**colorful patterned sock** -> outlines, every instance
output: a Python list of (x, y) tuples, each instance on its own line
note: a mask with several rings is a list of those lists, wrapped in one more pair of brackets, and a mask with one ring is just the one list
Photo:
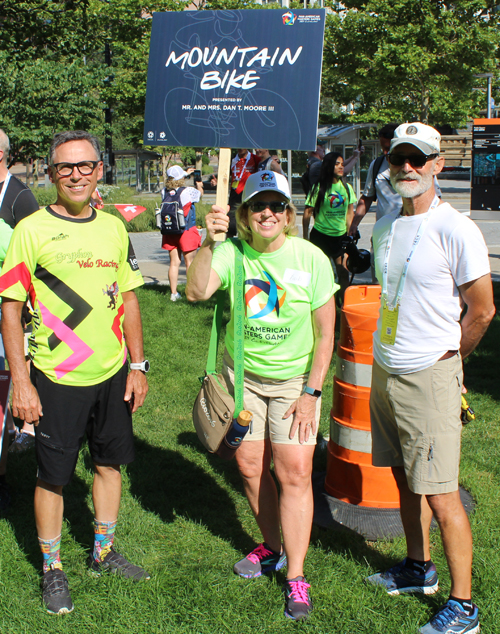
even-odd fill
[(61, 534), (57, 537), (50, 540), (44, 540), (38, 537), (39, 544), (42, 552), (43, 560), (43, 575), (52, 567), (62, 570), (62, 564), (60, 558), (60, 552)]
[(106, 522), (94, 519), (94, 547), (93, 556), (96, 561), (102, 561), (110, 551), (113, 545), (115, 529), (116, 527), (117, 521), (110, 522)]

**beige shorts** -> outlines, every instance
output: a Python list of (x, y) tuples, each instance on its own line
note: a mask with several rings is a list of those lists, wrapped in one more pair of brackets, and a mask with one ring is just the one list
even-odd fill
[(458, 490), (458, 479), (462, 425), (460, 417), (461, 407), (461, 388), (463, 379), (461, 358), (458, 354), (448, 359), (439, 361), (431, 367), (421, 371), (402, 375), (390, 375), (374, 361), (370, 401), (373, 465), (389, 467), (403, 466), (410, 490), (418, 494), (436, 494), (452, 492)]
[[(279, 444), (299, 445), (298, 430), (295, 434), (293, 439), (288, 438), (293, 421), (293, 415), (283, 421), (283, 416), (293, 402), (298, 399), (307, 383), (308, 373), (286, 380), (274, 380), (256, 375), (245, 371), (244, 386), (244, 407), (254, 415), (250, 430), (244, 438), (242, 442), (270, 439), (272, 443)], [(233, 362), (226, 350), (224, 357), (222, 372), (226, 380), (230, 393), (234, 394), (233, 385), (234, 377)], [(319, 428), (321, 409), (321, 398), (317, 398), (316, 419)], [(308, 441), (302, 444), (306, 445), (316, 445), (316, 436), (311, 433)]]

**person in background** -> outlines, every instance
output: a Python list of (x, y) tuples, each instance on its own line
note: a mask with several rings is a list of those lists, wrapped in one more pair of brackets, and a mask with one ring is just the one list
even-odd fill
[[(162, 249), (168, 250), (170, 262), (168, 273), (168, 277), (171, 291), (170, 300), (175, 302), (182, 298), (177, 289), (179, 270), (181, 262), (181, 258), (183, 255), (187, 271), (195, 255), (197, 250), (201, 244), (201, 238), (196, 226), (194, 226), (177, 235), (162, 235)], [(180, 201), (184, 212), (184, 216), (187, 217), (192, 205), (200, 200), (200, 190), (185, 186), (185, 177), (189, 174), (179, 166), (172, 166), (167, 171), (167, 181), (165, 184), (165, 190), (174, 193), (180, 188), (182, 188)]]
[[(8, 166), (10, 147), (10, 140), (6, 133), (0, 128), (0, 219), (6, 224), (1, 226), (1, 239), (2, 247), (7, 247), (13, 230), (16, 224), (39, 209), (39, 205), (34, 195), (28, 186), (23, 183), (9, 171)], [(33, 447), (35, 442), (33, 425), (24, 422), (21, 431), (17, 432), (9, 406), (7, 417), (7, 425), (15, 435), (14, 441), (10, 448), (10, 452), (21, 452)], [(7, 454), (9, 439), (9, 434), (5, 432), (2, 449), (2, 457), (0, 461), (0, 512), (4, 512), (8, 509), (11, 499), (10, 491), (6, 481), (7, 461)], [(5, 354), (2, 337), (0, 335), (0, 370), (5, 370)], [(5, 254), (2, 255), (2, 262)]]
[(246, 181), (249, 176), (257, 171), (259, 162), (259, 158), (247, 149), (238, 149), (236, 156), (232, 159), (231, 166), (231, 176), (229, 198), (229, 226), (227, 236), (229, 238), (236, 236), (237, 230), (235, 214), (237, 207), (241, 204), (242, 198), (242, 194)]
[(284, 174), (281, 166), (275, 157), (271, 156), (268, 149), (256, 149), (255, 153), (259, 160), (258, 171), (273, 171), (280, 174)]
[[(349, 274), (343, 263), (344, 252), (343, 243), (347, 235), (347, 230), (352, 220), (355, 195), (352, 187), (343, 181), (344, 167), (344, 161), (342, 155), (336, 152), (327, 153), (322, 163), (319, 181), (311, 190), (306, 198), (303, 219), (303, 237), (321, 249), (334, 264), (341, 289), (339, 296), (340, 302), (343, 302), (343, 296), (349, 282)], [(310, 217), (314, 216), (314, 226), (309, 235)]]
[[(235, 573), (248, 580), (288, 566), (285, 587), (285, 616), (295, 620), (307, 619), (312, 609), (308, 583), (304, 576), (304, 563), (309, 543), (313, 517), (312, 464), (320, 416), (320, 401), (322, 386), (332, 357), (335, 319), (334, 293), (338, 287), (334, 282), (332, 269), (325, 255), (313, 245), (296, 237), (296, 210), (292, 203), (287, 178), (272, 171), (261, 171), (248, 177), (243, 192), (243, 201), (236, 213), (239, 239), (227, 240), (215, 249), (215, 233), (227, 230), (229, 222), (225, 209), (214, 206), (206, 218), (207, 236), (188, 273), (186, 295), (189, 301), (207, 300), (220, 288), (230, 290), (231, 316), (226, 332), (223, 375), (233, 391), (234, 372), (233, 351), (234, 346), (235, 252), (242, 247), (246, 295), (244, 379), (244, 405), (253, 415), (252, 427), (235, 453), (246, 495), (263, 537), (263, 542), (233, 567)], [(279, 486), (279, 495), (271, 470), (271, 460)]]

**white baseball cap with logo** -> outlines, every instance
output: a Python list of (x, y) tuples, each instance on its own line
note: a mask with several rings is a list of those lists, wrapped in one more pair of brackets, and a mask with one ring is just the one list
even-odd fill
[(284, 196), (289, 202), (291, 198), (288, 181), (284, 175), (271, 171), (258, 171), (248, 177), (245, 184), (242, 197), (243, 202), (246, 202), (258, 194), (262, 192), (274, 191)]
[(398, 146), (402, 144), (410, 144), (415, 146), (422, 152), (427, 155), (440, 153), (440, 144), (441, 136), (437, 130), (432, 127), (419, 122), (405, 123), (401, 125), (395, 130), (393, 139), (391, 140), (390, 153)]
[(181, 167), (176, 165), (177, 166), (170, 167), (167, 171), (167, 176), (175, 180), (180, 180), (186, 176), (187, 176), (187, 172), (184, 171)]

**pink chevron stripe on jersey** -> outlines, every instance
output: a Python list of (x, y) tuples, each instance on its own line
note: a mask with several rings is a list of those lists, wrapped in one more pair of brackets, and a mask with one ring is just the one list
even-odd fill
[(92, 355), (95, 352), (67, 326), (57, 317), (53, 314), (39, 301), (38, 303), (42, 313), (43, 323), (48, 327), (53, 330), (57, 337), (69, 347), (74, 352), (70, 356), (61, 363), (54, 369), (57, 379), (61, 378), (66, 374), (75, 369)]

